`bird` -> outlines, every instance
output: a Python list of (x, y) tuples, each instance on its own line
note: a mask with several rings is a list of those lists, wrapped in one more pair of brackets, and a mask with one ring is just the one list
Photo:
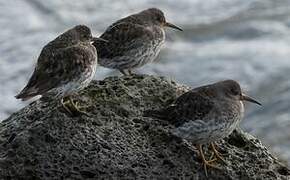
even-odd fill
[[(34, 71), (27, 84), (19, 94), (14, 97), (17, 99), (21, 99), (25, 101), (39, 95), (43, 95), (47, 93), (53, 94), (57, 98), (61, 98), (61, 103), (68, 112), (72, 113), (72, 110), (76, 110), (77, 112), (81, 112), (77, 105), (72, 101), (71, 96), (73, 94), (88, 86), (95, 73), (97, 65), (97, 53), (96, 49), (92, 44), (93, 41), (107, 41), (101, 38), (93, 37), (90, 28), (84, 25), (77, 25), (70, 29), (69, 29), (44, 46), (38, 58)], [(68, 102), (64, 100), (68, 98)]]
[[(156, 110), (149, 110), (145, 111), (144, 115), (147, 116), (165, 120), (174, 127), (170, 131), (173, 135), (196, 145), (200, 155), (206, 176), (207, 176), (207, 166), (217, 168), (217, 167), (210, 163), (218, 159), (219, 159), (225, 162), (221, 154), (215, 149), (215, 142), (229, 136), (238, 125), (244, 116), (244, 101), (247, 101), (261, 105), (259, 102), (242, 92), (241, 88), (238, 82), (233, 80), (224, 80), (211, 84), (198, 87), (186, 92), (180, 96), (170, 105), (164, 108)], [(202, 145), (210, 144), (211, 147), (216, 158), (212, 160), (206, 160), (203, 152)]]
[(182, 29), (175, 25), (166, 21), (164, 14), (160, 9), (154, 8), (149, 8), (138, 13), (130, 15), (117, 21), (110, 25), (100, 37), (109, 41), (109, 43), (106, 43), (99, 41), (94, 42), (93, 44), (98, 51), (99, 64), (104, 67), (118, 70), (124, 75), (133, 75), (132, 70), (140, 67), (155, 60), (160, 51), (161, 48), (165, 41), (165, 27), (170, 27), (182, 31)]

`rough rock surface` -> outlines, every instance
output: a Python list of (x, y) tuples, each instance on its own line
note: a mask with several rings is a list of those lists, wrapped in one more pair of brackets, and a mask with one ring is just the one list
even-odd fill
[[(172, 136), (168, 131), (171, 127), (165, 122), (142, 116), (144, 110), (162, 107), (170, 103), (181, 93), (187, 89), (165, 78), (142, 75), (133, 77), (111, 77), (101, 81), (96, 81), (74, 98), (85, 106), (89, 116), (68, 116), (60, 105), (59, 101), (52, 98), (43, 98), (29, 105), (2, 122), (0, 126), (0, 179), (141, 179), (207, 179), (203, 171), (197, 151), (194, 147), (183, 141)], [(278, 162), (260, 142), (259, 140), (237, 129), (229, 138), (218, 142), (220, 152), (225, 153), (226, 165), (219, 161), (215, 164), (222, 169), (208, 169), (208, 179), (288, 179), (290, 174), (288, 168)], [(211, 155), (205, 147), (207, 159)]]

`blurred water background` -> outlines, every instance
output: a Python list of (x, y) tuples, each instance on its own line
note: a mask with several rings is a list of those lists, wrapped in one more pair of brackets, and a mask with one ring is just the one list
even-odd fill
[[(167, 76), (179, 82), (194, 87), (212, 82), (231, 78), (239, 81), (246, 92), (263, 103), (263, 108), (252, 105), (247, 106), (246, 116), (241, 126), (248, 132), (260, 138), (276, 155), (290, 164), (290, 58), (290, 0), (167, 0), (137, 0), (128, 0), (124, 1), (114, 0), (20, 0), (0, 0), (0, 121), (6, 118), (14, 112), (23, 107), (30, 102), (21, 102), (15, 99), (14, 95), (21, 90), (32, 73), (34, 65), (43, 46), (65, 30), (77, 24), (85, 24), (92, 28), (94, 34), (99, 35), (114, 21), (129, 14), (151, 7), (158, 7), (165, 12), (167, 20), (183, 28), (184, 32), (167, 29), (167, 41), (156, 62), (140, 69), (138, 73), (146, 73)], [(103, 68), (98, 68), (95, 78), (100, 79), (112, 75), (119, 75), (119, 73)]]

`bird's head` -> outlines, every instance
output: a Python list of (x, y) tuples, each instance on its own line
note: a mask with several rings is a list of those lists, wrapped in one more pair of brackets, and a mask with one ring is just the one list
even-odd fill
[(88, 41), (92, 38), (91, 29), (84, 25), (77, 25), (70, 29), (69, 29), (57, 37), (54, 41), (54, 43), (58, 43), (67, 45), (68, 44), (74, 44), (80, 42), (78, 41), (86, 42), (84, 41)]
[(77, 39), (83, 42), (88, 41), (89, 41), (93, 38), (91, 32), (90, 28), (84, 25), (78, 25), (73, 28), (74, 31), (72, 35), (74, 35), (76, 39)]
[(163, 12), (159, 9), (155, 8), (150, 8), (148, 9), (143, 11), (139, 13), (144, 19), (155, 25), (157, 25), (163, 27), (168, 27), (176, 29), (182, 31), (182, 29), (175, 25), (171, 23), (167, 22)]
[(93, 37), (91, 32), (90, 28), (84, 25), (78, 25), (73, 28), (74, 32), (73, 33), (76, 38), (77, 39), (83, 42), (87, 42), (87, 41), (91, 42), (98, 41), (102, 41), (106, 42), (108, 41), (101, 38)]
[(226, 80), (214, 84), (214, 85), (218, 90), (219, 96), (222, 97), (233, 100), (238, 101), (246, 101), (251, 102), (256, 104), (261, 105), (259, 102), (243, 93), (239, 84), (239, 83), (233, 80)]

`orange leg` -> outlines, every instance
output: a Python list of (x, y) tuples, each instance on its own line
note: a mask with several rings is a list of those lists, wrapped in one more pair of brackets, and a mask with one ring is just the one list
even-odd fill
[(71, 97), (71, 96), (66, 97), (69, 99), (66, 101), (64, 101), (64, 98), (61, 99), (61, 103), (64, 108), (69, 114), (74, 115), (76, 113), (81, 114), (88, 115), (87, 112), (80, 110), (81, 107), (79, 106), (77, 102), (75, 104), (73, 101)]
[(211, 148), (212, 148), (214, 153), (217, 158), (221, 160), (225, 163), (226, 163), (226, 162), (222, 156), (221, 153), (218, 152), (215, 147), (215, 143), (211, 143)]
[(221, 169), (219, 168), (218, 167), (211, 164), (210, 163), (216, 160), (217, 159), (215, 159), (208, 161), (206, 160), (203, 152), (202, 145), (198, 145), (198, 149), (201, 157), (202, 158), (203, 166), (205, 173), (206, 177), (208, 176), (207, 169), (207, 167), (211, 167), (217, 169)]

